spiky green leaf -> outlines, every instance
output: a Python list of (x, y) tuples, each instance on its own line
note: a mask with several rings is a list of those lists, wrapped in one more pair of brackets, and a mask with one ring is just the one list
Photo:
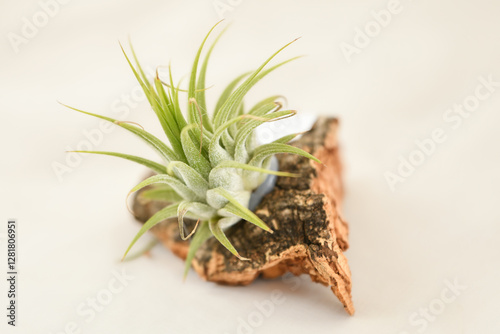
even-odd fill
[(124, 259), (130, 250), (139, 238), (150, 229), (159, 223), (169, 218), (176, 217), (178, 204), (174, 204), (164, 208), (156, 213), (149, 219), (146, 221), (134, 238), (127, 249), (122, 259)]
[(279, 53), (285, 48), (292, 44), (295, 40), (289, 43), (288, 43), (277, 51), (270, 57), (256, 70), (244, 81), (231, 95), (226, 101), (220, 109), (216, 116), (214, 120), (214, 125), (218, 126), (226, 121), (231, 118), (232, 115), (234, 115), (245, 94), (260, 80), (266, 75), (278, 67), (292, 60), (288, 60), (282, 63), (275, 66), (267, 71), (264, 72), (263, 75), (259, 76), (265, 66)]
[(104, 155), (117, 157), (138, 163), (149, 168), (157, 173), (166, 173), (166, 168), (165, 166), (150, 160), (141, 157), (125, 154), (115, 152), (99, 151), (72, 151), (72, 152)]
[(180, 180), (189, 188), (198, 194), (205, 194), (209, 187), (208, 181), (197, 171), (195, 169), (184, 163), (179, 161), (172, 161), (167, 166), (167, 171), (169, 175), (173, 176), (173, 173)]
[(209, 226), (208, 222), (202, 221), (199, 226), (191, 241), (185, 263), (184, 276), (183, 274), (184, 280), (187, 276), (188, 272), (197, 250), (199, 249), (202, 244), (212, 236)]
[(191, 201), (199, 201), (204, 199), (204, 194), (198, 194), (185, 185), (185, 184), (176, 178), (169, 175), (163, 174), (152, 176), (141, 182), (129, 191), (129, 195), (147, 186), (154, 184), (165, 184), (169, 186), (173, 189), (184, 199)]
[(204, 178), (207, 178), (211, 170), (211, 166), (209, 161), (201, 152), (202, 148), (194, 143), (189, 133), (193, 126), (189, 125), (182, 130), (181, 135), (181, 140), (184, 152), (188, 160), (190, 166), (197, 170)]
[(167, 162), (178, 160), (180, 160), (174, 151), (156, 137), (148, 132), (134, 125), (125, 122), (121, 122), (109, 117), (99, 115), (84, 111), (61, 103), (64, 106), (71, 109), (79, 112), (85, 114), (108, 121), (109, 122), (117, 125), (133, 133), (143, 140), (148, 144)]
[(240, 259), (241, 260), (250, 260), (241, 256), (240, 256), (238, 252), (231, 243), (220, 226), (219, 221), (218, 219), (210, 219), (209, 224), (210, 230), (217, 240), (227, 249), (234, 255)]
[[(251, 211), (236, 200), (228, 191), (223, 188), (217, 188), (209, 190), (223, 197), (230, 202), (223, 208), (226, 210), (232, 210), (231, 214), (232, 213), (246, 220), (264, 230), (268, 232), (273, 233), (273, 231), (256, 215)], [(229, 209), (227, 208), (229, 204)]]
[(145, 190), (140, 193), (141, 198), (157, 201), (168, 202), (173, 203), (181, 201), (182, 197), (178, 195), (176, 191), (171, 188), (167, 186), (161, 187), (163, 185), (156, 185), (154, 188)]

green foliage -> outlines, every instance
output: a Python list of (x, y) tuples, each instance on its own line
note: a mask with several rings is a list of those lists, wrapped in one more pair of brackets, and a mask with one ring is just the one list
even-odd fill
[[(186, 274), (197, 249), (212, 235), (237, 257), (244, 260), (225, 235), (224, 230), (242, 219), (268, 232), (273, 232), (260, 218), (247, 208), (251, 194), (263, 181), (262, 174), (271, 174), (296, 178), (295, 174), (268, 170), (269, 158), (275, 154), (284, 153), (298, 154), (318, 162), (320, 161), (303, 150), (286, 144), (297, 135), (284, 136), (272, 143), (259, 146), (255, 139), (255, 129), (263, 123), (276, 121), (295, 115), (295, 110), (280, 110), (282, 105), (277, 102), (280, 96), (266, 98), (245, 112), (243, 100), (248, 91), (260, 80), (274, 70), (296, 58), (290, 59), (266, 69), (267, 64), (279, 53), (293, 42), (287, 44), (278, 50), (254, 71), (242, 74), (232, 81), (222, 93), (212, 113), (207, 113), (205, 80), (210, 55), (223, 32), (219, 34), (209, 49), (199, 67), (205, 45), (217, 23), (206, 36), (198, 50), (192, 67), (187, 94), (187, 118), (185, 118), (179, 104), (179, 87), (174, 85), (172, 74), (169, 67), (168, 84), (162, 81), (158, 74), (150, 81), (138, 61), (135, 51), (131, 47), (133, 63), (122, 48), (124, 55), (158, 119), (168, 140), (168, 145), (150, 133), (133, 124), (94, 114), (70, 107), (74, 110), (114, 123), (138, 136), (152, 147), (163, 161), (159, 163), (139, 157), (120, 153), (92, 151), (79, 152), (115, 156), (144, 165), (156, 173), (133, 188), (129, 194), (149, 186), (141, 195), (145, 198), (162, 201), (169, 204), (150, 218), (142, 227), (126, 250), (124, 258), (135, 243), (146, 231), (166, 219), (177, 217), (182, 239), (193, 236), (186, 262)], [(198, 220), (196, 226), (191, 232), (185, 231), (184, 217)]]

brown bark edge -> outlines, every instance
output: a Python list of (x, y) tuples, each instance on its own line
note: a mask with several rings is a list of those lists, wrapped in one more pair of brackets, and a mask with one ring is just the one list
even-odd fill
[[(324, 164), (319, 164), (300, 156), (284, 154), (278, 156), (280, 170), (301, 174), (299, 178), (278, 177), (275, 189), (265, 197), (254, 212), (274, 230), (273, 234), (264, 231), (249, 222), (241, 222), (226, 230), (228, 238), (242, 256), (247, 257), (251, 261), (240, 261), (212, 237), (198, 250), (192, 264), (196, 272), (205, 280), (227, 285), (247, 285), (260, 276), (264, 278), (276, 278), (289, 271), (295, 275), (309, 274), (313, 281), (329, 286), (344, 306), (348, 314), (352, 315), (354, 311), (351, 295), (351, 275), (347, 260), (343, 253), (348, 247), (348, 226), (341, 214), (342, 189), (341, 170), (337, 139), (338, 121), (333, 118), (320, 118), (311, 130), (293, 144), (302, 148), (316, 156)], [(185, 259), (188, 251), (189, 243), (180, 239), (177, 220), (172, 218), (157, 225), (151, 231), (168, 248), (181, 258)], [(138, 192), (133, 205), (136, 218), (143, 223), (166, 204), (164, 203), (146, 200)]]

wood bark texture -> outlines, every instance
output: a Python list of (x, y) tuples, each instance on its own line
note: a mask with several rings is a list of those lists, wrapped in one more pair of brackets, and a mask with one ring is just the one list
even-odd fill
[[(292, 144), (314, 154), (324, 164), (320, 164), (296, 155), (282, 154), (277, 156), (280, 170), (300, 174), (299, 178), (278, 177), (275, 188), (264, 198), (254, 212), (274, 230), (273, 234), (264, 231), (249, 222), (241, 222), (229, 228), (226, 232), (228, 238), (242, 256), (250, 259), (250, 261), (241, 261), (224, 248), (215, 238), (211, 238), (198, 250), (192, 264), (195, 271), (205, 280), (227, 285), (247, 285), (260, 276), (269, 279), (275, 278), (289, 272), (295, 275), (308, 274), (313, 281), (330, 287), (350, 316), (355, 312), (351, 297), (351, 274), (344, 252), (348, 247), (348, 226), (342, 215), (341, 207), (343, 192), (341, 178), (341, 165), (337, 141), (338, 121), (334, 118), (320, 118), (312, 129)], [(180, 258), (185, 259), (190, 242), (180, 239), (177, 220), (172, 218), (157, 225), (150, 231), (169, 249)], [(143, 223), (166, 204), (161, 202), (146, 200), (140, 196), (140, 191), (135, 197), (133, 207), (136, 218)], [(189, 231), (193, 226), (193, 222), (187, 222)]]

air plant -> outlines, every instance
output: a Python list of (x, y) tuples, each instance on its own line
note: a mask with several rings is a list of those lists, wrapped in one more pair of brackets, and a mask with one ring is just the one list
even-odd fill
[[(187, 119), (180, 108), (179, 93), (184, 91), (174, 84), (171, 70), (167, 82), (162, 81), (157, 70), (155, 79), (150, 81), (141, 67), (132, 45), (131, 50), (135, 66), (121, 47), (125, 57), (142, 88), (168, 139), (169, 145), (133, 122), (120, 121), (74, 108), (69, 108), (113, 123), (131, 132), (149, 144), (162, 159), (161, 163), (139, 157), (121, 153), (98, 151), (76, 151), (82, 153), (91, 153), (119, 157), (144, 165), (156, 173), (131, 189), (129, 195), (145, 187), (152, 186), (141, 195), (150, 199), (161, 200), (169, 203), (149, 219), (135, 236), (124, 254), (124, 258), (139, 238), (155, 225), (167, 219), (177, 217), (182, 240), (192, 237), (186, 261), (186, 274), (197, 249), (212, 235), (233, 254), (242, 260), (248, 260), (240, 255), (225, 235), (225, 229), (242, 220), (249, 222), (268, 232), (273, 232), (263, 221), (248, 208), (252, 192), (264, 181), (268, 174), (291, 177), (298, 175), (268, 169), (272, 156), (279, 153), (297, 154), (319, 162), (317, 158), (302, 150), (286, 144), (297, 135), (287, 135), (268, 144), (258, 145), (254, 131), (259, 125), (295, 115), (294, 110), (281, 110), (281, 103), (276, 102), (279, 96), (274, 96), (264, 99), (246, 112), (243, 103), (244, 96), (258, 81), (277, 68), (297, 58), (290, 59), (266, 69), (266, 65), (292, 41), (278, 50), (254, 71), (240, 75), (227, 86), (219, 98), (211, 116), (207, 111), (205, 96), (205, 80), (208, 62), (215, 45), (224, 31), (217, 37), (206, 54), (200, 69), (199, 63), (203, 48), (216, 24), (205, 37), (194, 59), (187, 92)], [(185, 230), (184, 217), (197, 220), (196, 226), (189, 234)]]

